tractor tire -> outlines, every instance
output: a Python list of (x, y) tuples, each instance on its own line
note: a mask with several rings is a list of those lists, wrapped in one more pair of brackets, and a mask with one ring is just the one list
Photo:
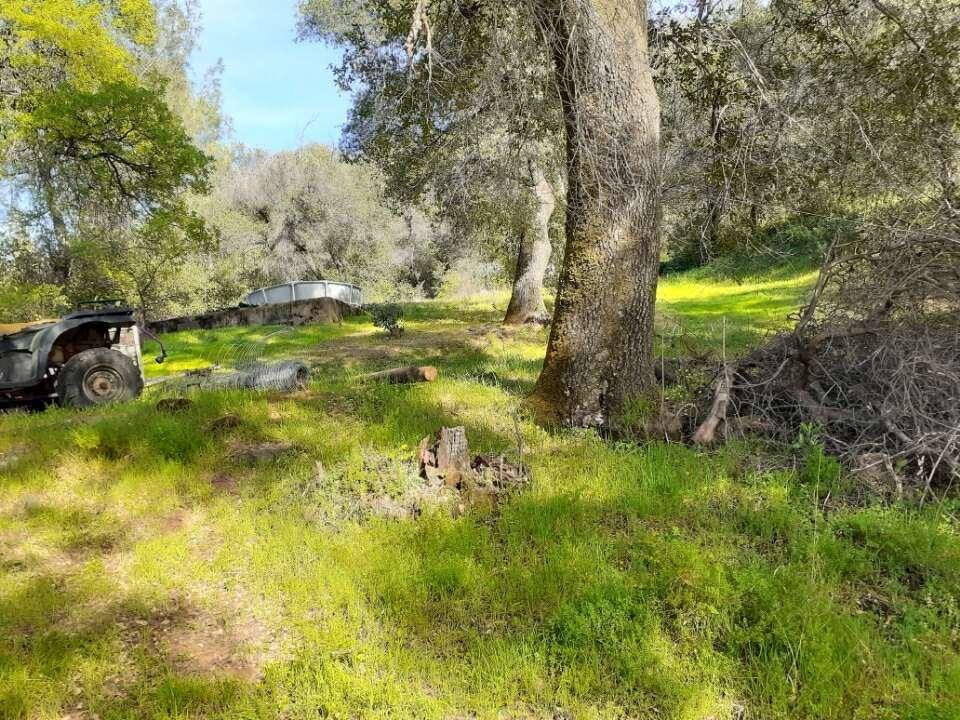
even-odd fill
[(81, 408), (131, 401), (139, 397), (143, 389), (143, 382), (138, 368), (130, 358), (118, 351), (107, 348), (96, 348), (79, 353), (68, 360), (57, 375), (56, 386), (58, 401), (61, 406)]

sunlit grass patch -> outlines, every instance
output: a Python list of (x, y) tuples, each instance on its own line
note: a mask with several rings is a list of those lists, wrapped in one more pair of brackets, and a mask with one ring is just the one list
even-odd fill
[(661, 281), (658, 295), (660, 308), (664, 316), (660, 331), (668, 337), (674, 334), (690, 334), (695, 343), (706, 347), (717, 348), (722, 345), (725, 336), (727, 349), (732, 353), (738, 353), (755, 344), (766, 335), (784, 330), (790, 326), (792, 318), (803, 304), (816, 278), (816, 273), (806, 273), (783, 279), (754, 279), (738, 283), (732, 280), (718, 281), (686, 275), (672, 276)]

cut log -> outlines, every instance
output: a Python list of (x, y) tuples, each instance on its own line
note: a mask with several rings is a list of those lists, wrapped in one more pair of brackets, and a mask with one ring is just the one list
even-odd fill
[(721, 423), (726, 420), (728, 408), (731, 398), (733, 379), (733, 371), (731, 365), (725, 365), (722, 373), (717, 382), (713, 406), (707, 418), (700, 426), (692, 437), (692, 442), (697, 445), (708, 445), (714, 443), (717, 437), (717, 431)]
[(365, 376), (366, 380), (374, 382), (386, 382), (392, 384), (407, 384), (427, 382), (433, 382), (438, 379), (439, 373), (435, 367), (429, 366), (423, 367), (410, 367), (398, 368), (375, 373)]

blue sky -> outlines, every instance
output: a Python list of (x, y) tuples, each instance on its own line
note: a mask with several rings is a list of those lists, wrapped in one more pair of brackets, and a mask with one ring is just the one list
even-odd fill
[(329, 66), (338, 60), (338, 52), (319, 42), (295, 42), (296, 0), (200, 0), (203, 29), (201, 45), (193, 61), (194, 71), (201, 73), (222, 58), (224, 64), (223, 83), (223, 102), (225, 111), (232, 121), (234, 140), (250, 146), (274, 150), (289, 149), (307, 142), (320, 142), (330, 145), (336, 144), (349, 107), (349, 97), (338, 92)]

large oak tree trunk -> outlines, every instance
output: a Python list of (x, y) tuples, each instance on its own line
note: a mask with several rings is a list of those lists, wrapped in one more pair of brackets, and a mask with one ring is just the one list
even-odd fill
[(659, 226), (660, 198), (659, 105), (647, 53), (647, 9), (645, 0), (532, 0), (537, 16), (552, 44), (566, 125), (568, 177), (567, 238), (557, 304), (545, 365), (530, 403), (541, 418), (576, 426), (618, 428), (631, 400), (653, 389), (655, 384), (653, 355), (654, 309), (659, 263)]
[(521, 238), (511, 299), (504, 320), (504, 324), (547, 323), (549, 319), (543, 296), (544, 279), (552, 252), (549, 233), (550, 221), (556, 206), (554, 190), (543, 171), (536, 163), (530, 162), (530, 180), (537, 207), (533, 223), (526, 228)]

